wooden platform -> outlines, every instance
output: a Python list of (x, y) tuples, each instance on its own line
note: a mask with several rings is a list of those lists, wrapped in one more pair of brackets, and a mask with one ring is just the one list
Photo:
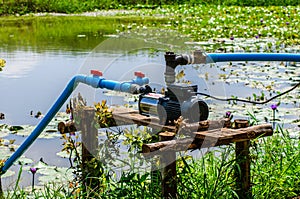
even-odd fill
[[(161, 165), (163, 164), (161, 185), (162, 187), (162, 194), (164, 198), (177, 198), (176, 165), (176, 152), (180, 151), (225, 145), (232, 143), (235, 143), (236, 162), (239, 169), (235, 172), (236, 180), (236, 190), (239, 198), (252, 198), (252, 194), (250, 168), (251, 159), (250, 156), (250, 140), (266, 136), (270, 136), (274, 133), (271, 124), (263, 124), (249, 127), (249, 122), (245, 120), (236, 120), (232, 123), (228, 118), (222, 118), (219, 120), (213, 120), (202, 121), (195, 123), (187, 123), (184, 121), (178, 121), (173, 124), (175, 125), (162, 125), (157, 117), (147, 117), (139, 114), (136, 110), (125, 108), (115, 108), (113, 111), (113, 116), (117, 124), (136, 124), (150, 127), (159, 132), (160, 142), (145, 144), (142, 147), (142, 151), (145, 157), (159, 156)], [(184, 135), (184, 138), (179, 138), (178, 134)]]
[[(244, 122), (247, 125), (244, 120), (238, 121), (241, 123), (234, 124), (227, 118), (222, 118), (219, 120), (211, 120), (201, 121), (197, 123), (185, 123), (183, 120), (180, 124), (174, 125), (162, 125), (157, 117), (148, 117), (139, 114), (137, 110), (122, 107), (122, 108), (113, 108), (113, 116), (117, 123), (118, 124), (136, 124), (150, 127), (160, 132), (167, 132), (171, 140), (147, 144), (143, 144), (143, 153), (148, 153), (156, 151), (179, 151), (224, 145), (232, 143), (244, 141), (266, 136), (271, 136), (273, 133), (272, 124), (263, 124), (244, 128), (234, 129), (231, 127), (238, 128), (236, 127)], [(186, 135), (184, 139), (178, 139), (174, 138), (177, 133)]]

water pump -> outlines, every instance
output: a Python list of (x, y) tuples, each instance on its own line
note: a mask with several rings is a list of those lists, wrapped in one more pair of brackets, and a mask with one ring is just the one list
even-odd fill
[(197, 122), (202, 121), (207, 119), (209, 114), (209, 110), (207, 104), (203, 101), (197, 97), (196, 93), (198, 88), (197, 85), (179, 84), (175, 84), (175, 70), (176, 66), (181, 65), (191, 64), (196, 62), (203, 61), (204, 57), (198, 56), (203, 54), (185, 55), (176, 55), (172, 52), (167, 52), (165, 55), (166, 65), (165, 80), (167, 87), (165, 93), (154, 93), (149, 86), (144, 93), (139, 96), (139, 113), (143, 115), (150, 116), (158, 116), (161, 123), (166, 124), (172, 123), (176, 120), (182, 115), (184, 119), (188, 119), (189, 122)]
[(174, 85), (169, 86), (164, 94), (162, 94), (151, 92), (146, 93), (139, 96), (139, 113), (143, 115), (150, 116), (158, 116), (161, 123), (164, 124), (171, 124), (181, 116), (186, 119), (190, 122), (196, 122), (204, 120), (208, 118), (209, 111), (206, 103), (198, 98), (195, 94), (197, 91), (197, 85), (189, 86), (191, 85)]

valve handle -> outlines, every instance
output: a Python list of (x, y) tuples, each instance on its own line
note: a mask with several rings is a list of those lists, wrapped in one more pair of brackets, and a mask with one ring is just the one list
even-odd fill
[(145, 76), (145, 74), (140, 71), (136, 71), (135, 73), (134, 71), (134, 75), (137, 77), (144, 78)]
[(103, 73), (101, 71), (97, 70), (91, 70), (90, 73), (95, 76), (103, 76)]

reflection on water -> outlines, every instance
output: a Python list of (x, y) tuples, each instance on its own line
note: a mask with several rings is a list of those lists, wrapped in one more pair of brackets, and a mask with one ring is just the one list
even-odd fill
[(60, 53), (46, 52), (40, 53), (25, 51), (19, 51), (7, 53), (1, 52), (1, 57), (7, 61), (6, 67), (4, 69), (0, 74), (0, 91), (1, 95), (0, 102), (0, 112), (4, 113), (6, 117), (2, 122), (13, 125), (30, 124), (36, 124), (36, 119), (30, 117), (30, 111), (46, 113), (47, 111), (63, 89), (65, 85), (69, 80), (78, 70), (86, 58), (86, 53), (81, 53), (71, 54), (67, 52), (58, 52)]

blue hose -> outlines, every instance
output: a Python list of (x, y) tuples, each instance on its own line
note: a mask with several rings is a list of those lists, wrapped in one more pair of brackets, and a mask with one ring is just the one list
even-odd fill
[(292, 53), (207, 53), (206, 63), (219, 62), (238, 61), (287, 61), (300, 62), (300, 54)]
[[(79, 83), (83, 83), (91, 86), (95, 88), (104, 88), (119, 91), (131, 93), (135, 93), (137, 88), (136, 81), (132, 80), (131, 82), (127, 82), (123, 83), (115, 81), (107, 80), (99, 76), (93, 75), (94, 76), (75, 75), (69, 82), (59, 97), (47, 113), (28, 137), (12, 155), (12, 156), (7, 159), (3, 166), (1, 172), (0, 170), (0, 175), (4, 174), (13, 164), (16, 160), (22, 156), (22, 155), (31, 145), (37, 138), (57, 113)], [(149, 78), (140, 78), (137, 83), (141, 84), (145, 84), (149, 82)]]

